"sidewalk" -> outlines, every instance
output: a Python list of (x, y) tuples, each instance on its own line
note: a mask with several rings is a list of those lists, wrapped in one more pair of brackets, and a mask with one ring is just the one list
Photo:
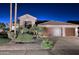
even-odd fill
[(42, 46), (38, 44), (6, 44), (8, 45), (4, 45), (0, 46), (0, 55), (48, 55), (49, 54), (47, 50), (40, 47)]

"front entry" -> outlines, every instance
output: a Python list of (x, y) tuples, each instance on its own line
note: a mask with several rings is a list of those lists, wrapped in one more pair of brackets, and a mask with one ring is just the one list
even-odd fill
[(61, 36), (61, 28), (53, 28), (52, 31), (52, 35), (55, 36)]

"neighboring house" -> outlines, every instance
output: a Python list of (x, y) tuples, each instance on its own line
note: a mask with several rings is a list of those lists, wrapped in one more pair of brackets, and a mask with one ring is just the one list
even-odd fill
[(70, 23), (60, 22), (54, 21), (50, 21), (48, 22), (42, 23), (38, 25), (38, 26), (46, 28), (44, 32), (45, 35), (50, 36), (63, 37), (70, 36), (74, 36), (78, 37), (79, 36), (78, 31), (78, 29), (79, 25)]
[(0, 33), (3, 33), (5, 31), (2, 29), (0, 29)]
[(12, 30), (15, 30), (15, 26), (12, 26)]
[[(13, 22), (12, 25), (11, 30), (15, 30), (15, 27)], [(19, 24), (17, 23), (16, 25), (16, 29), (19, 28)], [(8, 29), (10, 26), (10, 24), (8, 24), (7, 27)]]
[(20, 22), (20, 26), (23, 27), (26, 25), (31, 24), (33, 26), (35, 23), (37, 19), (37, 18), (28, 14), (26, 14), (24, 15), (19, 17)]

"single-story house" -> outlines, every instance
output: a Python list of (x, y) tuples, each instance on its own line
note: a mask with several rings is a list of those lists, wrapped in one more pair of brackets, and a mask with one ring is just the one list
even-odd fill
[(23, 15), (18, 18), (20, 21), (20, 26), (24, 27), (26, 25), (31, 24), (33, 26), (35, 23), (37, 19), (37, 18), (28, 14), (24, 14), (26, 15)]
[(79, 36), (78, 29), (79, 25), (70, 23), (63, 22), (51, 21), (47, 21), (49, 22), (42, 23), (37, 26), (42, 27), (46, 28), (45, 29), (44, 34), (48, 36), (53, 36), (60, 37), (73, 36), (78, 37)]

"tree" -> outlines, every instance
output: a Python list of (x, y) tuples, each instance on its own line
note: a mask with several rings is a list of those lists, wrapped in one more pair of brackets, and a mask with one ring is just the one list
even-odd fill
[(4, 29), (6, 26), (4, 23), (0, 23), (0, 29)]

